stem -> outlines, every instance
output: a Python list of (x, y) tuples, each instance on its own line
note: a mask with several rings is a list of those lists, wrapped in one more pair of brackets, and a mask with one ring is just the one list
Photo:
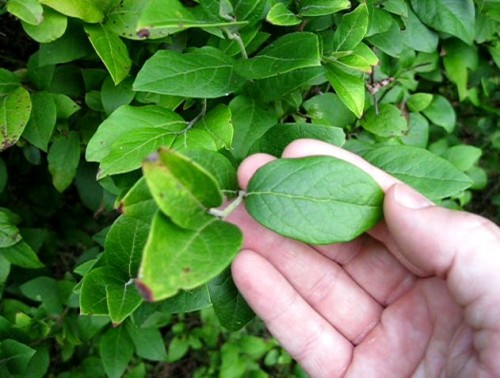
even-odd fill
[(223, 30), (226, 34), (229, 39), (232, 40), (236, 41), (239, 47), (241, 55), (244, 59), (248, 59), (248, 54), (247, 54), (245, 45), (239, 33), (230, 31), (229, 28), (224, 28)]
[(217, 208), (212, 208), (208, 210), (208, 214), (215, 216), (219, 218), (224, 219), (228, 217), (243, 201), (245, 196), (246, 196), (246, 192), (242, 190), (241, 189), (238, 193), (238, 197), (232, 202), (222, 210), (216, 209)]

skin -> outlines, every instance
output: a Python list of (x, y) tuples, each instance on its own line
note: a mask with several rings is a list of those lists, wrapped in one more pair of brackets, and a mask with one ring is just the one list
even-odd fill
[[(384, 204), (384, 221), (366, 234), (349, 243), (324, 246), (311, 246), (282, 237), (260, 226), (241, 207), (228, 218), (244, 231), (245, 246), (232, 264), (233, 278), (242, 294), (270, 331), (312, 377), (500, 377), (500, 229), (488, 220), (472, 214), (440, 208), (407, 186), (353, 154), (325, 143), (311, 140), (300, 140), (292, 143), (283, 153), (284, 157), (300, 157), (312, 155), (329, 155), (351, 162), (372, 175), (386, 193)], [(239, 168), (239, 181), (243, 189), (258, 168), (275, 158), (269, 155), (257, 154), (246, 159)]]

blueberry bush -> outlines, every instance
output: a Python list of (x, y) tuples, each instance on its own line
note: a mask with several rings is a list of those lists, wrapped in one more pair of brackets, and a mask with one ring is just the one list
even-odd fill
[(238, 188), (235, 170), (244, 158), (258, 151), (278, 156), (289, 143), (299, 138), (313, 138), (346, 148), (410, 185), (444, 207), (468, 209), (500, 222), (500, 3), (495, 0), (84, 0), (0, 0), (0, 377), (136, 377), (159, 376), (228, 377), (306, 376), (255, 318), (232, 281), (229, 266), (243, 243), (242, 231), (224, 219), (238, 206), (244, 206), (260, 224), (286, 236), (317, 245), (351, 240), (380, 221), (383, 192), (371, 178), (352, 165), (329, 157), (278, 159), (257, 172), (245, 193)]

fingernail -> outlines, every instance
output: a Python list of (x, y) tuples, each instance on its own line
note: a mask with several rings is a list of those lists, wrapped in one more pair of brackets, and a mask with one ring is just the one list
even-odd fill
[(394, 197), (397, 203), (402, 206), (411, 209), (420, 209), (434, 205), (431, 201), (413, 189), (403, 184), (396, 184), (394, 188)]

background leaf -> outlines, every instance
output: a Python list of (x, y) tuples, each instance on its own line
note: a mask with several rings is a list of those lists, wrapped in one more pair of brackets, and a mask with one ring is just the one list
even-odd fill
[[(146, 62), (136, 77), (133, 88), (137, 91), (147, 91), (155, 93), (196, 98), (215, 98), (225, 96), (235, 91), (238, 86), (238, 78), (233, 71), (233, 60), (215, 48), (209, 47), (204, 47), (185, 54), (167, 50), (160, 50)], [(196, 86), (191, 85), (196, 82)]]
[(406, 146), (390, 146), (386, 147), (379, 147), (363, 155), (366, 160), (416, 189), (424, 195), (431, 199), (441, 199), (455, 194), (467, 188), (471, 185), (471, 180), (464, 174), (457, 169), (450, 163), (426, 150), (414, 147)]
[(474, 35), (474, 24), (475, 12), (473, 0), (463, 0), (459, 1), (449, 0), (410, 0), (413, 9), (419, 18), (427, 25), (436, 30), (456, 36), (468, 44), (472, 43)]
[(359, 118), (361, 117), (364, 108), (365, 94), (365, 86), (363, 74), (350, 71), (335, 63), (330, 63), (326, 65), (327, 72), (326, 75), (339, 97), (350, 110)]
[(353, 11), (343, 16), (334, 36), (334, 45), (336, 51), (347, 51), (352, 50), (359, 45), (367, 33), (369, 20), (368, 10), (366, 4), (362, 3)]
[(46, 5), (67, 16), (79, 18), (87, 22), (91, 23), (95, 23), (99, 22), (103, 20), (104, 16), (102, 9), (95, 0), (40, 0), (40, 3)]
[(49, 93), (39, 92), (32, 95), (31, 99), (32, 103), (32, 110), (29, 121), (26, 126), (22, 135), (28, 141), (35, 146), (46, 152), (57, 120), (57, 108), (53, 97)]
[[(180, 228), (159, 212), (153, 220), (150, 236), (144, 251), (139, 276), (139, 289), (148, 300), (160, 300), (173, 296), (180, 290), (192, 289), (206, 282), (218, 274), (229, 265), (241, 246), (242, 240), (242, 235), (238, 228), (231, 224), (215, 219), (195, 230), (189, 230)], [(169, 272), (168, 278), (164, 276), (164, 272)]]
[(50, 147), (47, 158), (50, 172), (51, 173), (54, 186), (59, 192), (63, 192), (72, 182), (76, 174), (80, 158), (80, 143), (78, 134), (75, 132), (71, 132), (66, 135), (59, 136)]
[(338, 12), (342, 10), (350, 8), (351, 4), (348, 0), (300, 0), (300, 15), (303, 16), (313, 17), (326, 15)]
[(131, 62), (126, 45), (123, 42), (118, 36), (101, 24), (97, 25), (86, 25), (85, 30), (92, 45), (106, 67), (112, 78), (115, 84), (119, 84), (129, 73), (131, 66)]
[(224, 327), (231, 331), (236, 331), (240, 329), (253, 319), (255, 315), (242, 296), (239, 292), (232, 279), (230, 270), (226, 270), (211, 281), (208, 285), (211, 300), (218, 319)]
[(249, 152), (256, 152), (267, 153), (279, 157), (288, 144), (297, 139), (306, 138), (322, 140), (333, 145), (342, 146), (345, 142), (345, 134), (341, 128), (318, 125), (296, 123), (294, 124), (281, 124), (274, 126), (263, 135), (251, 148)]
[(28, 122), (31, 111), (31, 100), (28, 91), (21, 87), (19, 87), (6, 96), (0, 98), (0, 152), (12, 146), (17, 142), (24, 130)]
[(374, 107), (370, 108), (366, 113), (361, 122), (362, 127), (373, 134), (385, 137), (398, 136), (402, 135), (407, 129), (408, 125), (406, 120), (398, 108), (391, 104), (381, 104), (377, 112)]
[(285, 35), (277, 39), (271, 44), (261, 51), (255, 57), (248, 59), (238, 60), (235, 67), (238, 74), (247, 79), (262, 79), (286, 73), (293, 70), (321, 65), (319, 46), (319, 41), (316, 35), (312, 33), (298, 32)]
[(122, 376), (131, 360), (133, 355), (134, 347), (131, 339), (124, 327), (110, 328), (103, 336), (99, 344), (100, 353), (105, 371), (108, 377), (113, 378), (118, 378)]

